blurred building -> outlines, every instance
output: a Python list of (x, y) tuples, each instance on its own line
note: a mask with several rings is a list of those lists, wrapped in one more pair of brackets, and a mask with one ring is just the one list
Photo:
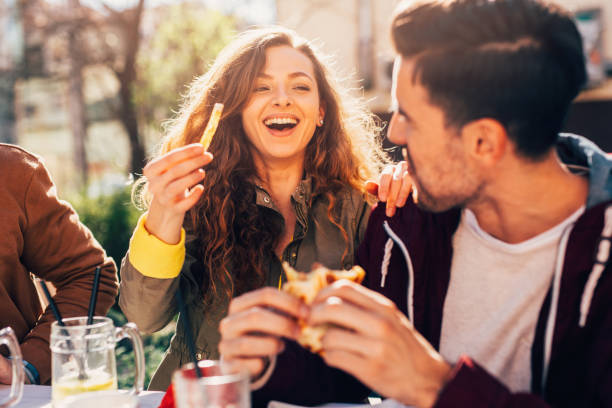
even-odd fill
[(353, 76), (353, 86), (363, 88), (371, 110), (384, 116), (389, 109), (392, 65), (394, 56), (390, 41), (389, 27), (392, 12), (399, 0), (305, 0), (301, 1), (285, 0), (276, 0), (278, 24), (294, 29), (301, 35), (319, 45), (324, 52), (333, 56), (337, 64), (337, 68), (342, 76)]
[[(295, 30), (303, 36), (320, 44), (323, 51), (334, 56), (339, 70), (342, 74), (354, 74), (356, 88), (362, 88), (371, 110), (378, 114), (383, 120), (389, 120), (390, 91), (393, 51), (391, 46), (389, 30), (392, 13), (399, 0), (276, 0), (277, 14), (277, 23)], [(612, 0), (551, 0), (555, 3), (577, 14), (579, 20), (584, 16), (597, 16), (598, 22), (589, 21), (585, 24), (590, 41), (595, 41), (598, 48), (592, 54), (595, 63), (599, 57), (600, 67), (599, 79), (592, 83), (593, 87), (582, 93), (570, 109), (565, 130), (581, 134), (594, 140), (606, 151), (612, 151), (612, 78), (606, 76), (606, 69), (609, 75), (612, 70)]]

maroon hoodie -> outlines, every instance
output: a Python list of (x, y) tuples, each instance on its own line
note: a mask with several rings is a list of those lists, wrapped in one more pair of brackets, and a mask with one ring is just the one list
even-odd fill
[[(565, 163), (588, 167), (590, 188), (587, 208), (564, 238), (559, 253), (562, 260), (540, 310), (531, 353), (532, 384), (530, 393), (513, 393), (499, 381), (466, 355), (456, 363), (451, 378), (439, 395), (436, 407), (612, 407), (612, 264), (609, 260), (612, 241), (612, 164), (597, 148), (582, 139), (570, 137), (562, 140), (570, 151), (560, 155), (565, 159), (578, 155)], [(439, 349), (444, 303), (449, 283), (452, 254), (452, 237), (459, 223), (460, 209), (434, 214), (420, 210), (410, 201), (391, 218), (386, 217), (384, 204), (379, 205), (371, 214), (365, 238), (357, 253), (357, 262), (367, 271), (365, 285), (389, 298), (412, 320), (415, 327), (435, 348)], [(313, 405), (331, 401), (358, 401), (368, 394), (367, 388), (347, 374), (329, 367), (318, 357), (289, 342), (284, 352), (278, 356), (276, 368), (266, 386), (253, 393), (253, 404), (259, 406), (272, 399), (307, 405)], [(384, 288), (380, 286), (386, 245), (389, 239), (393, 240)]]

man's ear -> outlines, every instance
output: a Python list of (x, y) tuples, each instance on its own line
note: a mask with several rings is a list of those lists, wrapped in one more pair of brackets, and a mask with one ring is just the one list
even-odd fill
[(506, 129), (499, 121), (489, 118), (482, 118), (470, 122), (463, 126), (461, 130), (461, 135), (466, 151), (471, 156), (486, 166), (491, 166), (497, 163), (504, 156), (509, 143)]

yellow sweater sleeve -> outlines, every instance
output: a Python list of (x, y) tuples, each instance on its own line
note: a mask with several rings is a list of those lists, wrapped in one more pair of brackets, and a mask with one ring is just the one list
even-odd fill
[(179, 243), (172, 245), (164, 242), (148, 232), (144, 226), (147, 214), (145, 213), (140, 218), (136, 228), (131, 238), (128, 257), (130, 262), (139, 272), (148, 277), (160, 279), (168, 279), (177, 277), (179, 274), (183, 265), (185, 257), (185, 231), (181, 228), (181, 237)]

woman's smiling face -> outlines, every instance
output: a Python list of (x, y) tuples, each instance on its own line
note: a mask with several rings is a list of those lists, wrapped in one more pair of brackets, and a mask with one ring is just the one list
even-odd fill
[(265, 66), (257, 78), (253, 88), (253, 92), (242, 113), (242, 124), (248, 138), (261, 158), (266, 162), (277, 160), (303, 160), (306, 147), (314, 135), (316, 127), (320, 125), (324, 115), (312, 62), (305, 54), (289, 46), (275, 46), (267, 49)]

